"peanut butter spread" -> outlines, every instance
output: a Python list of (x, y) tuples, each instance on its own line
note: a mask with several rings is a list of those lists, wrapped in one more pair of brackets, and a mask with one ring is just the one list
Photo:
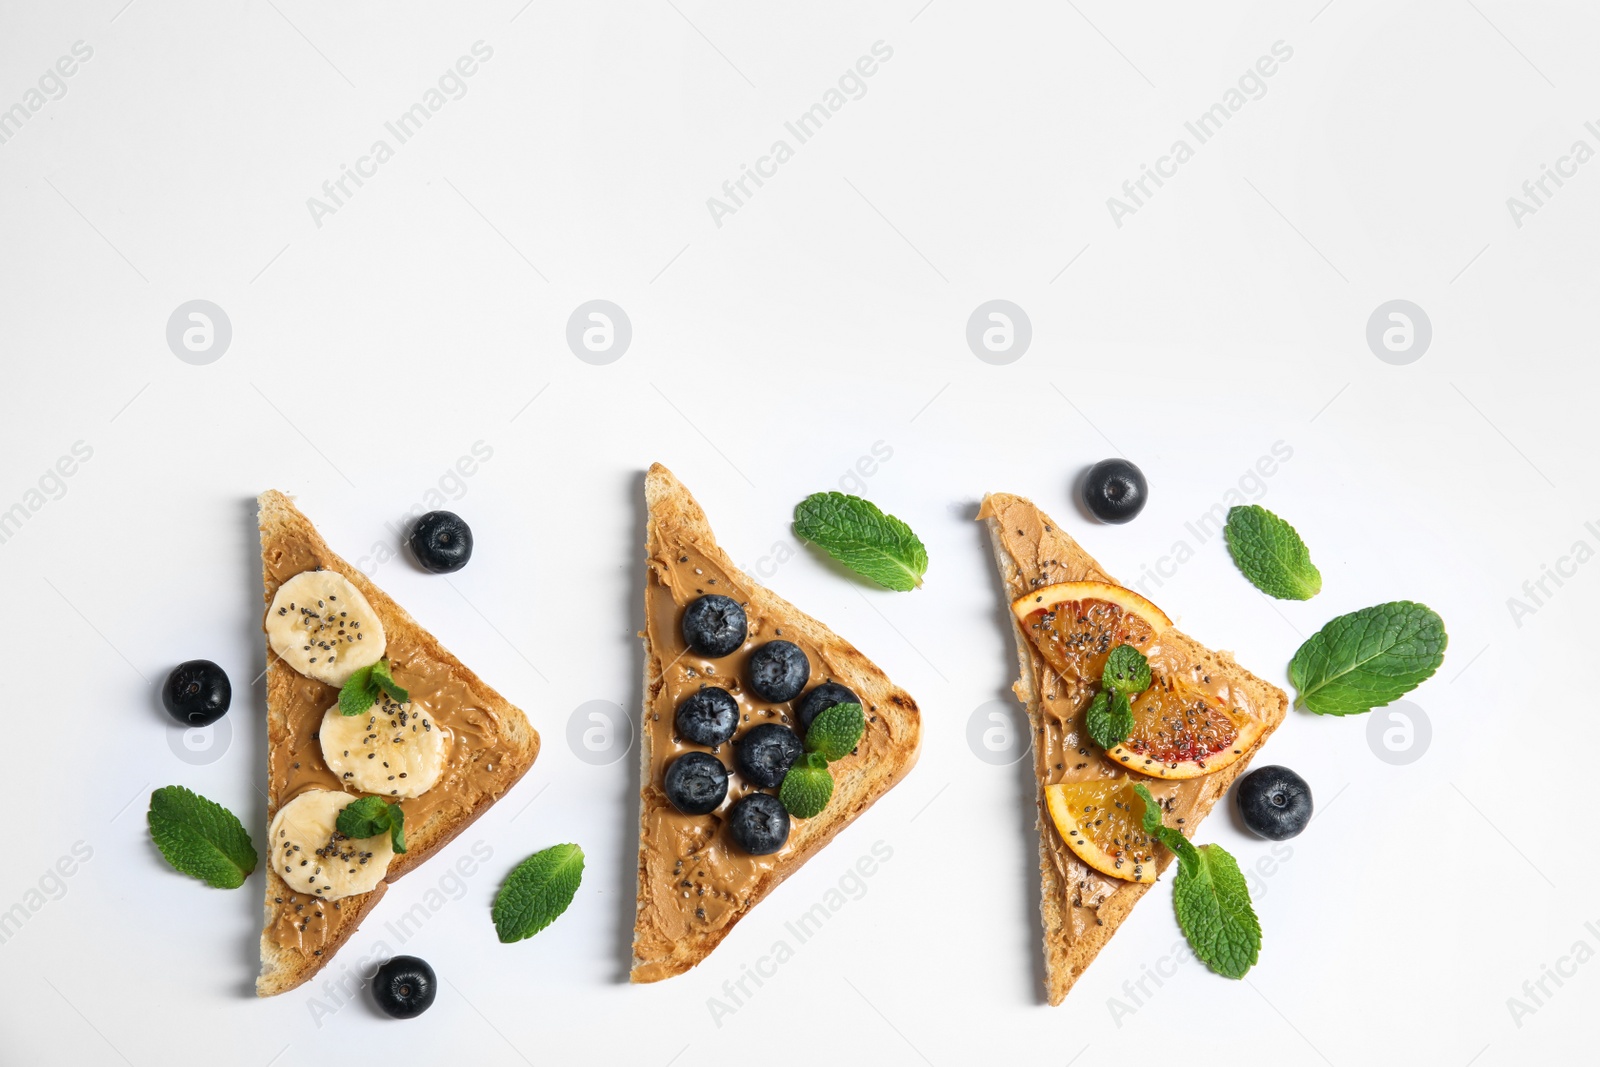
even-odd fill
[[(633, 979), (649, 982), (678, 973), (683, 968), (655, 955), (688, 938), (724, 928), (738, 918), (762, 879), (793, 854), (802, 823), (796, 819), (788, 842), (778, 853), (754, 857), (737, 848), (724, 828), (727, 809), (753, 789), (736, 771), (731, 742), (710, 750), (681, 739), (674, 728), (677, 705), (702, 686), (720, 686), (735, 698), (741, 711), (737, 737), (756, 724), (778, 722), (798, 727), (790, 705), (764, 703), (743, 685), (746, 662), (754, 648), (778, 638), (794, 642), (805, 652), (811, 668), (807, 689), (828, 680), (851, 686), (851, 671), (806, 637), (756, 609), (742, 575), (731, 572), (670, 527), (652, 526), (646, 595), (648, 648), (645, 714), (649, 760), (642, 796), (641, 886), (650, 885), (654, 892), (641, 892), (639, 963)], [(749, 634), (743, 647), (725, 657), (710, 660), (690, 651), (681, 633), (681, 616), (687, 604), (706, 594), (721, 594), (737, 600), (746, 610)], [(667, 800), (663, 785), (665, 770), (680, 754), (694, 749), (713, 752), (730, 772), (728, 797), (716, 811), (704, 816), (683, 815)], [(893, 741), (886, 721), (870, 703), (864, 707), (866, 730), (855, 752), (832, 766), (837, 779), (859, 762), (887, 758)]]
[[(1040, 707), (1033, 741), (1035, 769), (1040, 784), (1130, 778), (1145, 785), (1163, 807), (1167, 824), (1189, 832), (1207, 778), (1168, 780), (1129, 773), (1089, 739), (1084, 727), (1084, 712), (1097, 689), (1099, 678), (1063, 677), (1053, 670), (1030, 642), (1027, 648)], [(1018, 574), (1007, 575), (1012, 599), (1028, 590), (1066, 581), (1114, 581), (1104, 573), (1062, 562), (1081, 559), (1080, 552), (1061, 531), (1042, 521), (1039, 511), (1022, 500), (986, 498), (977, 518), (996, 520), (1000, 542), (1018, 566)], [(1208, 674), (1202, 647), (1175, 629), (1168, 629), (1144, 649), (1154, 675), (1185, 678), (1191, 685), (1255, 719), (1265, 715), (1245, 686), (1234, 686), (1220, 671)], [(1098, 910), (1112, 894), (1134, 883), (1101, 875), (1079, 860), (1064, 843), (1049, 816), (1040, 816), (1046, 854), (1060, 875), (1073, 939), (1100, 922)], [(1018, 697), (1027, 701), (1026, 681), (1014, 685)]]
[[(449, 738), (447, 763), (437, 782), (419, 797), (400, 799), (408, 838), (423, 828), (470, 816), (475, 799), (504, 786), (493, 751), (500, 735), (497, 715), (449, 667), (433, 658), (398, 626), (392, 626), (383, 608), (374, 603), (388, 637), (386, 652), (395, 682), (408, 691), (412, 707), (426, 715)], [(354, 797), (364, 794), (347, 789), (323, 759), (318, 735), (325, 712), (339, 700), (337, 688), (294, 672), (269, 649), (269, 666), (287, 678), (288, 699), (283, 722), (271, 721), (269, 731), (268, 816), (308, 789), (344, 790)], [(268, 931), (272, 941), (307, 955), (320, 952), (334, 931), (335, 911), (359, 907), (361, 896), (333, 902), (291, 891), (279, 879), (273, 888), (284, 904)], [(321, 558), (312, 546), (296, 543), (271, 549), (265, 558), (266, 600), (269, 605), (279, 585), (294, 575), (315, 568), (337, 569), (332, 558)], [(393, 881), (411, 866), (403, 854), (392, 862), (386, 881)]]

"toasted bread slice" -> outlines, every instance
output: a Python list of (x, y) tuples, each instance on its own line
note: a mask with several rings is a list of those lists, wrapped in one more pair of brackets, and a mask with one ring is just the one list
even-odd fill
[[(1132, 774), (1110, 762), (1094, 743), (1075, 739), (1087, 694), (1072, 694), (1026, 636), (1014, 615), (1008, 611), (1015, 633), (1020, 678), (1012, 688), (1027, 707), (1033, 738), (1033, 754), (1038, 787), (1036, 795), (1046, 992), (1050, 1005), (1058, 1004), (1150, 886), (1103, 876), (1084, 864), (1062, 840), (1046, 808), (1044, 787), (1071, 772), (1131, 777), (1175, 801), (1167, 820), (1190, 836), (1284, 718), (1288, 700), (1283, 691), (1242, 669), (1227, 652), (1213, 652), (1173, 628), (1162, 633), (1161, 639), (1208, 678), (1214, 678), (1252, 708), (1265, 725), (1255, 744), (1231, 765), (1204, 777), (1172, 782)], [(1027, 499), (999, 492), (986, 496), (978, 517), (987, 524), (1008, 603), (1032, 589), (1065, 581), (1116, 582), (1061, 528)], [(1162, 849), (1159, 865), (1164, 870), (1172, 854)]]
[[(666, 468), (656, 463), (647, 474), (645, 490), (648, 509), (645, 649), (641, 735), (641, 803), (638, 890), (631, 979), (648, 983), (680, 974), (700, 963), (749, 911), (910, 771), (919, 753), (921, 716), (913, 699), (848, 642), (742, 573), (718, 545), (700, 505)], [(829, 805), (814, 819), (792, 819), (790, 836), (779, 853), (752, 857), (732, 843), (723, 823), (730, 804), (753, 789), (734, 771), (731, 744), (719, 745), (716, 754), (730, 770), (730, 792), (720, 808), (706, 816), (684, 816), (667, 799), (662, 783), (665, 769), (680, 753), (698, 748), (677, 737), (673, 724), (678, 701), (704, 683), (729, 689), (741, 706), (740, 732), (768, 722), (795, 723), (793, 704), (767, 704), (743, 687), (745, 661), (755, 646), (780, 638), (798, 644), (812, 665), (807, 691), (826, 681), (842, 684), (859, 696), (866, 719), (865, 734), (853, 753), (829, 767), (836, 784)], [(745, 608), (750, 632), (743, 649), (712, 660), (688, 650), (680, 630), (683, 609), (701, 594), (729, 595)]]
[[(281, 582), (308, 569), (336, 570), (360, 590), (379, 617), (387, 636), (389, 656), (401, 685), (415, 686), (418, 678), (436, 698), (430, 712), (454, 734), (453, 752), (441, 779), (422, 796), (401, 801), (408, 851), (394, 857), (384, 882), (370, 892), (327, 902), (292, 892), (268, 863), (257, 994), (266, 997), (300, 986), (324, 967), (383, 896), (387, 885), (425, 861), (490, 808), (534, 764), (540, 739), (522, 712), (479, 679), (387, 595), (333, 551), (283, 493), (268, 490), (258, 500), (265, 605), (270, 605)], [(268, 823), (281, 806), (308, 788), (341, 789), (339, 778), (328, 769), (316, 738), (325, 711), (337, 701), (338, 689), (294, 672), (267, 647)]]

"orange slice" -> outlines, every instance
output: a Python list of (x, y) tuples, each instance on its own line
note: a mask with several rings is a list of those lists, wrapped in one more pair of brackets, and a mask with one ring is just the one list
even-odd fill
[(1016, 599), (1011, 606), (1025, 632), (1051, 666), (1067, 678), (1098, 686), (1106, 658), (1112, 649), (1124, 642), (1144, 652), (1156, 637), (1171, 626), (1171, 620), (1152, 603), (1131, 590), (1107, 583), (1089, 581), (1060, 583), (1035, 590)]
[(1143, 830), (1142, 821), (1144, 806), (1129, 779), (1101, 779), (1087, 782), (1054, 784), (1045, 787), (1048, 810), (1062, 839), (1075, 854), (1096, 871), (1123, 880), (1147, 883), (1156, 880), (1155, 844)]
[[(1092, 690), (1099, 687), (1106, 658), (1121, 643), (1148, 652), (1172, 622), (1158, 607), (1134, 591), (1107, 583), (1088, 581), (1048, 585), (1016, 599), (1011, 606), (1022, 628), (1049, 665), (1063, 677)], [(1162, 673), (1153, 663), (1151, 687), (1131, 700), (1135, 726), (1127, 739), (1107, 752), (1110, 759), (1127, 769), (1160, 778), (1177, 779), (1200, 777), (1228, 766), (1249, 750), (1265, 726), (1183, 678)]]
[(1107, 751), (1110, 758), (1130, 770), (1165, 779), (1196, 778), (1222, 769), (1243, 756), (1253, 745), (1265, 726), (1259, 721), (1234, 710), (1209, 693), (1163, 675), (1155, 675), (1150, 688), (1132, 699), (1134, 726), (1127, 740)]

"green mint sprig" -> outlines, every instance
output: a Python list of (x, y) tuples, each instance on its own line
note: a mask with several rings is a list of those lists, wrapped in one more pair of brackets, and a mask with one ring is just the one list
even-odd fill
[(1124, 742), (1131, 733), (1134, 725), (1131, 704), (1127, 695), (1117, 689), (1102, 689), (1093, 698), (1086, 712), (1086, 729), (1093, 741), (1102, 748), (1108, 750)]
[(570, 905), (581, 882), (584, 866), (584, 854), (578, 845), (569, 843), (551, 846), (530, 856), (513, 869), (498, 893), (492, 911), (492, 917), (500, 943), (513, 943), (533, 936), (554, 922)]
[(1131, 645), (1121, 643), (1108, 656), (1102, 672), (1102, 688), (1093, 698), (1086, 712), (1086, 730), (1097, 745), (1108, 750), (1124, 742), (1132, 732), (1134, 725), (1131, 698), (1151, 687), (1152, 676), (1148, 661), (1144, 654)]
[(1318, 714), (1343, 715), (1362, 713), (1400, 698), (1433, 675), (1441, 664), (1448, 641), (1442, 618), (1426, 606), (1408, 601), (1396, 601), (1366, 608), (1332, 619), (1297, 650), (1289, 666), (1289, 678), (1297, 690), (1296, 705)]
[(1291, 525), (1264, 507), (1252, 504), (1231, 507), (1224, 528), (1225, 539), (1232, 556), (1241, 571), (1261, 592), (1278, 599), (1308, 600), (1322, 590), (1321, 574), (1311, 561), (1308, 548)]
[(864, 711), (859, 703), (845, 702), (830, 706), (817, 715), (808, 729), (804, 740), (805, 754), (790, 767), (779, 788), (779, 799), (790, 814), (799, 818), (813, 818), (824, 810), (833, 793), (835, 784), (827, 765), (849, 755), (859, 743), (864, 733), (865, 723)]
[(1251, 902), (1246, 881), (1235, 859), (1217, 844), (1196, 847), (1177, 830), (1163, 824), (1160, 807), (1143, 784), (1138, 784), (1134, 788), (1144, 803), (1143, 830), (1176, 854), (1180, 866), (1174, 881), (1173, 899), (1177, 920), (1196, 955), (1219, 975), (1239, 979), (1258, 961), (1261, 943), (1261, 928)]
[(795, 506), (793, 528), (796, 536), (815, 545), (846, 567), (881, 586), (895, 591), (908, 591), (920, 586), (928, 565), (927, 550), (907, 524), (862, 498), (837, 492), (820, 492), (808, 497)]
[(805, 738), (806, 751), (823, 755), (828, 762), (835, 762), (847, 756), (859, 743), (864, 733), (865, 721), (862, 705), (854, 702), (843, 702), (827, 707), (814, 718)]
[(364, 713), (376, 703), (380, 695), (387, 694), (391, 700), (403, 704), (409, 702), (409, 692), (395, 683), (386, 657), (373, 664), (355, 671), (340, 690), (338, 704), (342, 715), (349, 716)]
[(392, 846), (395, 853), (403, 855), (406, 851), (404, 836), (404, 815), (400, 805), (388, 802), (378, 796), (366, 796), (352, 802), (340, 811), (336, 821), (336, 830), (347, 838), (358, 840), (377, 836), (386, 832), (390, 834)]
[(1118, 691), (1130, 698), (1148, 689), (1152, 680), (1151, 670), (1146, 656), (1132, 645), (1122, 644), (1111, 650), (1102, 672), (1102, 683), (1106, 688)]
[(790, 814), (800, 818), (811, 818), (821, 813), (831, 798), (835, 784), (828, 767), (828, 760), (820, 751), (805, 754), (790, 767), (780, 785), (779, 799)]
[(147, 818), (152, 838), (165, 859), (175, 869), (217, 888), (238, 888), (256, 867), (258, 857), (250, 838), (239, 819), (229, 810), (181, 786), (166, 786), (153, 791)]

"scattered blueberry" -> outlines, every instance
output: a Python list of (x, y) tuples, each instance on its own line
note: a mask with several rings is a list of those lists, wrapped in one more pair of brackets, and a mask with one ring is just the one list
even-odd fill
[(808, 730), (816, 716), (828, 708), (841, 703), (861, 703), (860, 698), (849, 688), (834, 682), (825, 682), (805, 693), (796, 706), (796, 713), (800, 726), (802, 735)]
[(735, 765), (741, 774), (753, 784), (763, 788), (777, 788), (793, 763), (802, 755), (804, 749), (801, 739), (790, 727), (776, 723), (764, 723), (748, 730), (734, 742)]
[(669, 800), (681, 813), (688, 815), (703, 815), (714, 811), (726, 797), (728, 786), (728, 774), (721, 761), (709, 753), (690, 751), (678, 757), (668, 768), (664, 777), (664, 789)]
[(231, 685), (225, 671), (213, 661), (200, 659), (183, 662), (171, 671), (162, 690), (163, 705), (170, 715), (180, 724), (191, 727), (207, 726), (221, 718), (229, 709), (231, 701)]
[(687, 742), (714, 748), (731, 739), (738, 725), (740, 711), (736, 699), (722, 687), (704, 686), (681, 702), (675, 713), (675, 723), (678, 734)]
[(786, 842), (790, 829), (790, 816), (776, 796), (766, 793), (754, 792), (747, 795), (733, 805), (728, 812), (728, 830), (734, 841), (741, 849), (753, 855), (766, 855), (779, 851)]
[(378, 1007), (391, 1017), (403, 1019), (415, 1017), (428, 1009), (436, 998), (437, 986), (435, 973), (429, 964), (419, 958), (411, 956), (395, 956), (379, 967), (372, 980), (372, 991)]
[(473, 539), (470, 528), (459, 516), (447, 511), (432, 511), (418, 519), (410, 534), (409, 543), (419, 562), (426, 570), (436, 573), (456, 572), (466, 565), (472, 555)]
[(790, 701), (802, 691), (810, 676), (810, 666), (804, 651), (790, 641), (775, 640), (758, 647), (750, 656), (747, 669), (749, 688), (762, 700), (773, 703)]
[(1235, 792), (1241, 815), (1249, 829), (1264, 838), (1281, 841), (1294, 837), (1305, 828), (1313, 815), (1313, 799), (1308, 783), (1293, 771), (1281, 766), (1271, 765), (1253, 770), (1238, 781)]
[(747, 622), (744, 610), (737, 602), (727, 596), (711, 594), (702, 596), (687, 606), (682, 619), (681, 628), (684, 639), (691, 649), (701, 655), (714, 658), (728, 655), (741, 647), (747, 637)]
[(1115, 524), (1127, 523), (1138, 515), (1147, 502), (1148, 490), (1146, 479), (1138, 467), (1123, 458), (1102, 460), (1088, 470), (1083, 483), (1084, 502), (1092, 514), (1103, 522)]

